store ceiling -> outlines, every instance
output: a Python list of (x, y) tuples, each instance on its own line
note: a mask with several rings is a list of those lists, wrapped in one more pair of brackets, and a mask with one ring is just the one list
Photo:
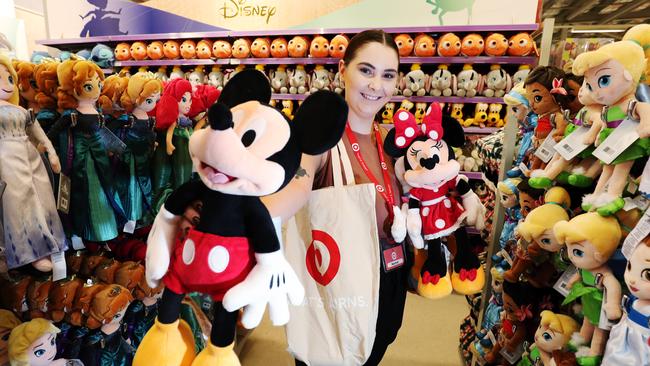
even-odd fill
[(547, 0), (543, 2), (543, 8), (542, 19), (554, 17), (556, 26), (569, 25), (597, 25), (636, 24), (648, 22), (650, 18), (650, 1), (646, 0)]

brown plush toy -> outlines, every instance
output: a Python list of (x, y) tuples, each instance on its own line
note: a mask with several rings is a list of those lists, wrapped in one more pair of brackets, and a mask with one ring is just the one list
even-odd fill
[(48, 309), (50, 314), (50, 318), (55, 322), (59, 322), (63, 320), (66, 313), (72, 310), (76, 293), (83, 285), (83, 281), (75, 276), (59, 281), (54, 282), (50, 290), (49, 296)]

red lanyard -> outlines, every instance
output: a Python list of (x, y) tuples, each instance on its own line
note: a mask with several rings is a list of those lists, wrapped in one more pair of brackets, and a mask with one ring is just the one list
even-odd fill
[(395, 205), (392, 186), (390, 178), (389, 170), (384, 158), (384, 154), (381, 136), (378, 125), (373, 122), (373, 127), (375, 133), (379, 158), (385, 185), (380, 184), (367, 165), (362, 156), (360, 146), (348, 122), (346, 125), (346, 134), (350, 143), (355, 156), (361, 167), (368, 178), (375, 186), (378, 193), (382, 196), (389, 206), (389, 213), (392, 218), (392, 207)]

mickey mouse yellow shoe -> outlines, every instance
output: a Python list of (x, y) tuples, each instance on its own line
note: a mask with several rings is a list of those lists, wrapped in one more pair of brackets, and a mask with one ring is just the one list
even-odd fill
[(241, 366), (240, 362), (233, 349), (234, 345), (234, 342), (225, 347), (216, 347), (209, 342), (206, 346), (195, 359), (191, 366)]
[(451, 282), (454, 291), (460, 294), (467, 295), (475, 294), (481, 292), (485, 284), (485, 274), (481, 266), (479, 268), (467, 270), (462, 268), (459, 272), (454, 271), (451, 276)]
[(432, 276), (427, 270), (420, 276), (418, 276), (418, 283), (417, 290), (418, 294), (426, 298), (433, 299), (439, 299), (451, 294), (452, 290), (452, 285), (448, 273), (443, 277), (437, 274)]
[(146, 333), (136, 352), (133, 363), (134, 366), (147, 366), (151, 365), (162, 366), (190, 366), (195, 357), (195, 344), (191, 328), (185, 321), (180, 319), (170, 324), (162, 324), (156, 319), (154, 324), (150, 330)]

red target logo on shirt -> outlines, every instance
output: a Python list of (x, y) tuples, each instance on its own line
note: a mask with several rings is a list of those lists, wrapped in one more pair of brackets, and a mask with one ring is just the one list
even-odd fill
[(312, 230), (312, 241), (306, 253), (306, 266), (309, 273), (316, 282), (323, 286), (327, 286), (336, 276), (340, 267), (340, 263), (341, 257), (338, 245), (334, 239), (327, 233), (319, 230)]

